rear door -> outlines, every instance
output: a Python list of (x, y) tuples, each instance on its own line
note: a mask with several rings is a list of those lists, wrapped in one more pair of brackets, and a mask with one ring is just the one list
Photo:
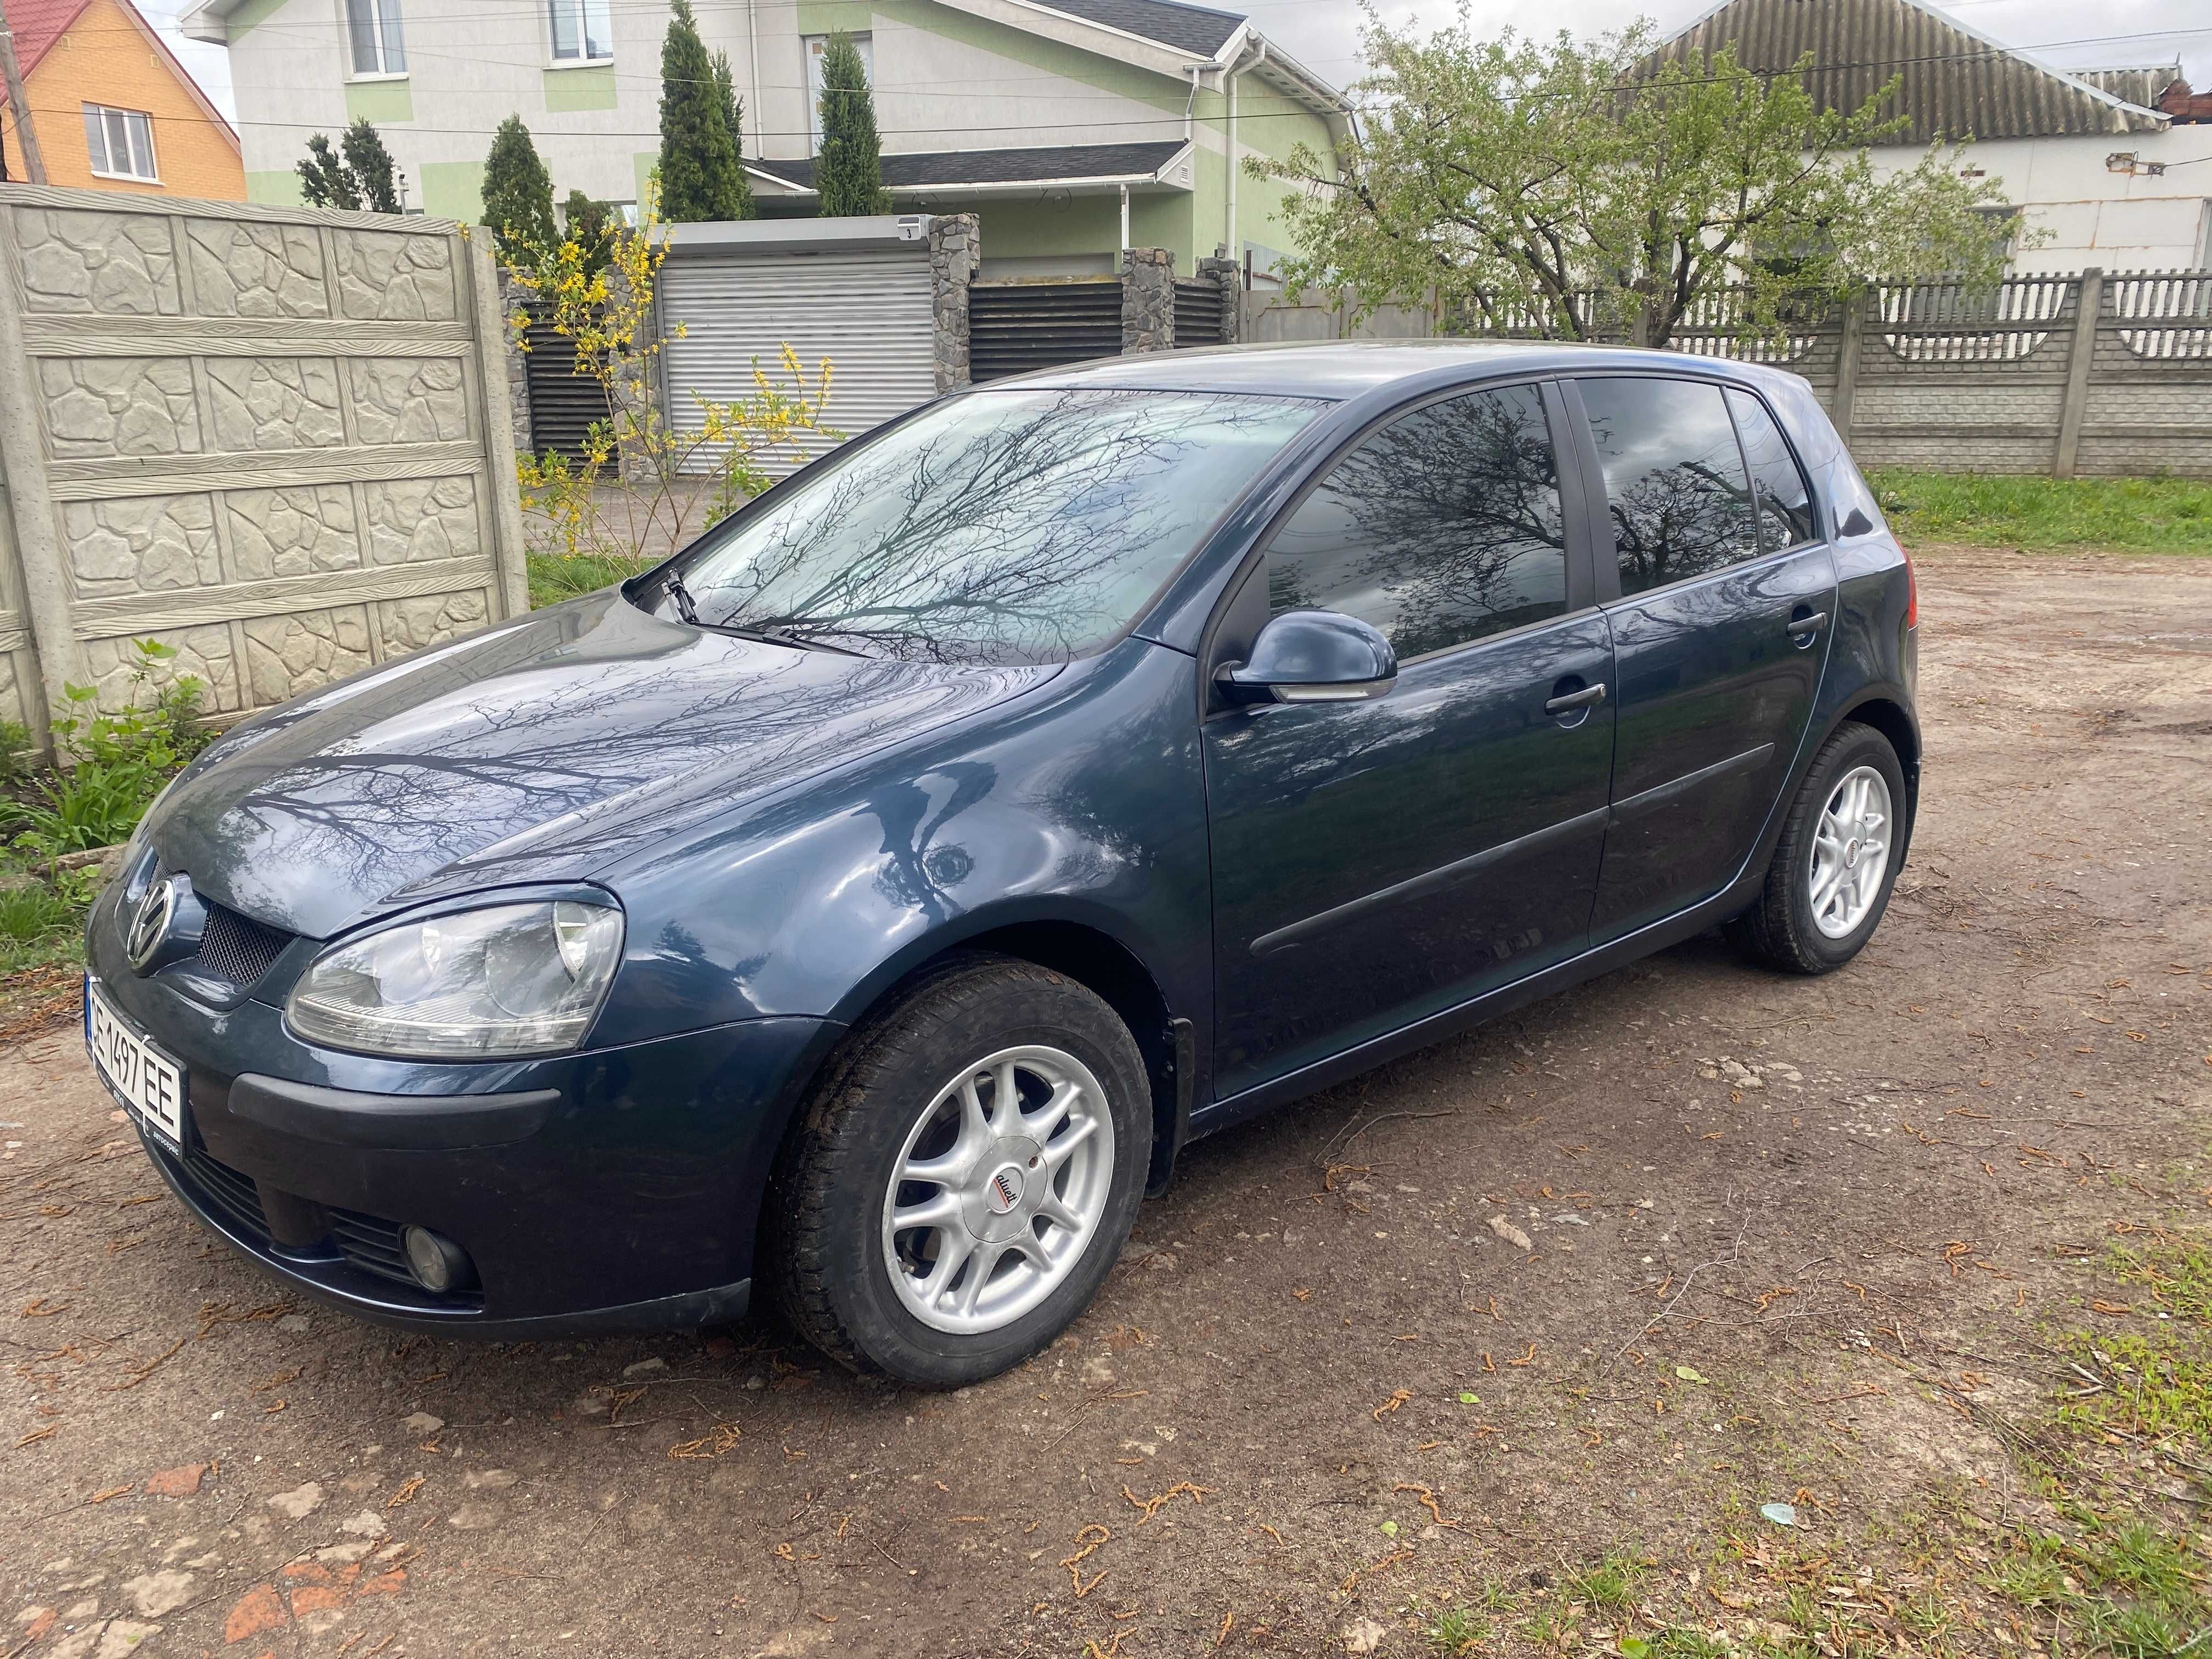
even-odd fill
[(1719, 892), (1742, 866), (1781, 790), (1807, 731), (1832, 629), (1838, 579), (1829, 548), (1820, 538), (1803, 475), (1773, 418), (1756, 395), (1707, 380), (1660, 375), (1594, 375), (1565, 383), (1607, 510), (1598, 530), (1600, 599), (1612, 626), (1617, 704), (1612, 811), (1590, 933), (1595, 944), (1632, 932)]
[(1386, 633), (1401, 659), (1396, 685), (1376, 701), (1217, 707), (1204, 726), (1217, 946), (1217, 1096), (1229, 1097), (1535, 971), (1583, 949), (1603, 838), (1613, 715), (1604, 690), (1612, 657), (1585, 546), (1570, 539), (1556, 456), (1568, 447), (1558, 391), (1526, 385), (1460, 392), (1387, 419), (1331, 466), (1273, 534), (1207, 660), (1241, 655), (1268, 614), (1314, 607), (1358, 616)]

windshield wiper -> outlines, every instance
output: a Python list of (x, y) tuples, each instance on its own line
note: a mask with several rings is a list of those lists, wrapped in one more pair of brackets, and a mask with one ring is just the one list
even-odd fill
[(664, 578), (664, 589), (675, 603), (680, 617), (687, 625), (700, 626), (694, 599), (679, 574), (671, 569)]
[(706, 624), (699, 617), (695, 599), (679, 574), (671, 570), (664, 579), (664, 589), (675, 604), (681, 619), (688, 624), (756, 641), (855, 657), (865, 653), (817, 640), (803, 637), (778, 627), (751, 627), (733, 620)]

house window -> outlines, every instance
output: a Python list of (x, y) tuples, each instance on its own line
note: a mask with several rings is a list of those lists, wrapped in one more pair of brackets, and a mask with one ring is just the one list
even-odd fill
[(347, 23), (351, 48), (353, 73), (356, 77), (405, 74), (407, 70), (398, 0), (345, 0)]
[(611, 0), (548, 0), (552, 55), (556, 63), (583, 63), (611, 60), (613, 56), (611, 22)]
[[(829, 40), (828, 35), (804, 37), (810, 143), (810, 153), (818, 153), (821, 138), (820, 106), (822, 93), (822, 66)], [(850, 37), (860, 57), (866, 78), (872, 88), (873, 83), (872, 35), (856, 33)]]
[(91, 170), (98, 176), (158, 182), (149, 114), (113, 108), (87, 103), (82, 108)]

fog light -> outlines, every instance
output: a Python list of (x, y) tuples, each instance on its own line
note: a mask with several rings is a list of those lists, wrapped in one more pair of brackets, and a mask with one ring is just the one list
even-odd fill
[(433, 1293), (443, 1293), (465, 1285), (473, 1278), (472, 1266), (459, 1246), (424, 1227), (410, 1224), (402, 1229), (400, 1242), (410, 1269), (420, 1284)]

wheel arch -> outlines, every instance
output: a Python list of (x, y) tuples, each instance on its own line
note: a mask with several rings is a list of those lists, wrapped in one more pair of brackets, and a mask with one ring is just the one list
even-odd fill
[(1868, 725), (1881, 733), (1897, 754), (1905, 780), (1907, 798), (1907, 836), (1917, 821), (1922, 752), (1920, 735), (1917, 721), (1905, 701), (1879, 688), (1864, 693), (1837, 715), (1823, 741), (1846, 720)]

